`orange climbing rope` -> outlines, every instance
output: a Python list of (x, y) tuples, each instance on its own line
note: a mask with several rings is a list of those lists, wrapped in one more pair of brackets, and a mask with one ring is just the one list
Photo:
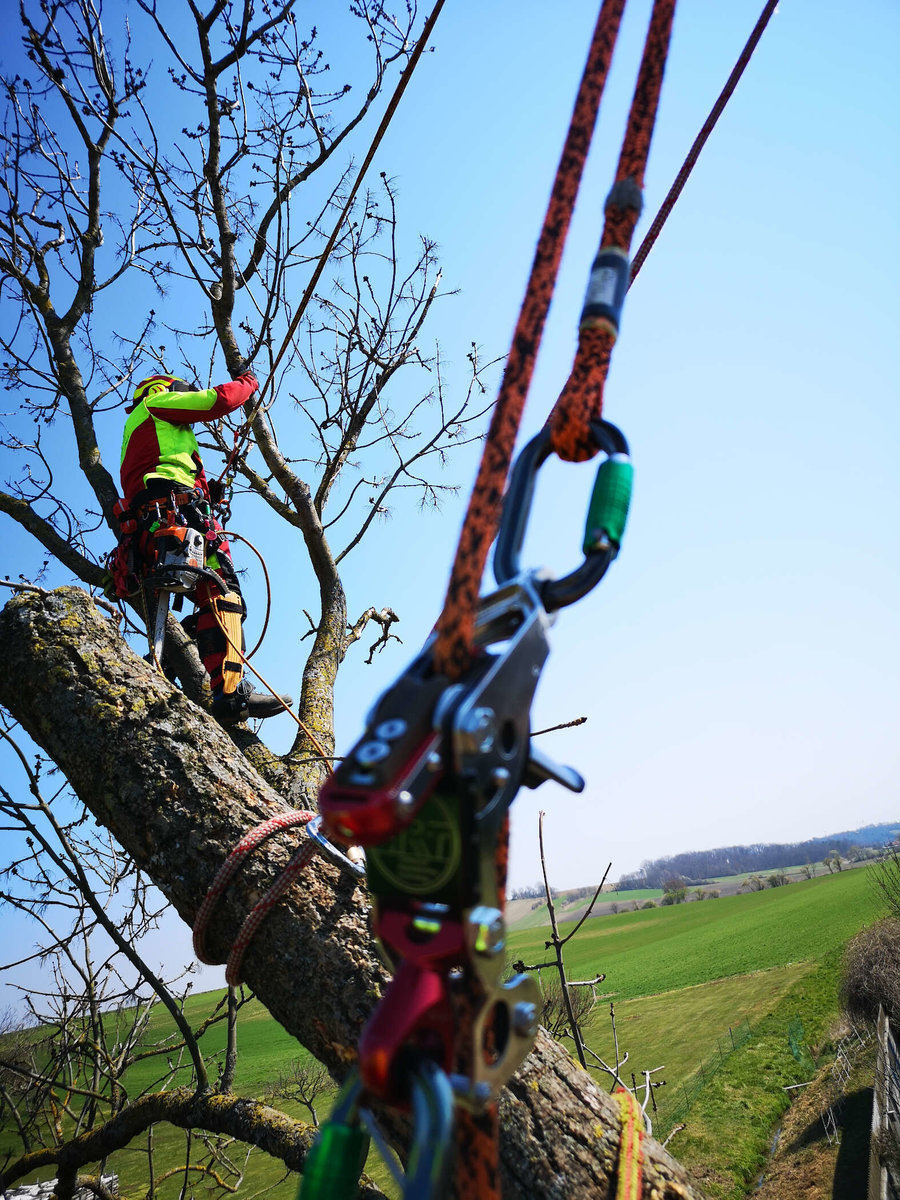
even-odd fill
[(778, 0), (767, 0), (762, 12), (721, 92), (690, 149), (683, 164), (632, 261), (630, 280), (632, 284), (656, 241), (682, 190), (704, 146), (735, 89), (771, 17), (777, 8)]
[[(557, 172), (474, 487), (462, 529), (441, 616), (438, 621), (434, 658), (436, 669), (454, 680), (460, 677), (472, 661), (475, 614), (481, 578), (499, 520), (504, 487), (556, 277), (625, 1), (604, 0)], [(655, 0), (641, 67), (616, 178), (624, 182), (631, 177), (638, 189), (642, 182), (667, 51), (675, 0)], [(582, 335), (575, 366), (554, 419), (554, 449), (563, 457), (590, 457), (596, 451), (589, 439), (588, 418), (598, 407), (594, 396), (608, 366), (608, 348), (592, 333)], [(604, 245), (620, 245), (626, 252), (639, 210), (634, 210), (630, 198), (621, 204), (614, 190), (608, 203)]]
[[(502, 499), (513, 450), (604, 85), (623, 10), (624, 0), (603, 1), (556, 176), (469, 506), (459, 540), (443, 610), (438, 621), (434, 656), (435, 670), (457, 681), (472, 663), (475, 619), (482, 574), (499, 522)], [(626, 258), (640, 206), (640, 195), (667, 54), (675, 0), (655, 0), (613, 191), (608, 201), (601, 251), (611, 247)], [(576, 460), (593, 456), (598, 450), (590, 435), (590, 421), (602, 408), (602, 389), (616, 332), (607, 319), (603, 327), (593, 321), (582, 333), (573, 373), (552, 416), (553, 447), (561, 457)], [(498, 1117), (495, 1104), (478, 1118), (462, 1111), (457, 1118), (456, 1186), (458, 1195), (488, 1200), (500, 1197)], [(506, 825), (497, 838), (496, 868), (504, 877), (508, 838)]]
[(551, 443), (557, 455), (567, 461), (583, 461), (598, 453), (589, 425), (602, 416), (603, 393), (612, 351), (618, 332), (618, 319), (609, 309), (621, 308), (622, 296), (613, 295), (627, 278), (627, 260), (634, 229), (641, 211), (644, 174), (657, 111), (674, 10), (674, 0), (659, 0), (654, 4), (644, 52), (615, 179), (605, 206), (605, 223), (579, 331), (579, 343), (571, 374), (550, 416)]

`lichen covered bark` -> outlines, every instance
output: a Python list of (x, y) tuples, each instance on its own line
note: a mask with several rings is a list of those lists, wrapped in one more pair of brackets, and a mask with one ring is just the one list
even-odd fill
[[(115, 628), (79, 589), (65, 588), (46, 596), (26, 592), (12, 600), (0, 616), (0, 643), (7, 668), (0, 686), (0, 699), (63, 770), (80, 798), (157, 884), (189, 925), (226, 855), (251, 828), (291, 806), (249, 765), (224, 730), (126, 646)], [(301, 882), (269, 916), (246, 954), (244, 975), (276, 1017), (333, 1070), (351, 1058), (359, 1030), (384, 979), (369, 935), (364, 891), (324, 860), (316, 857)], [(224, 961), (244, 918), (286, 864), (301, 835), (296, 833), (272, 838), (244, 866), (216, 912), (206, 943), (213, 958)]]
[[(249, 829), (292, 805), (250, 765), (236, 744), (202, 711), (128, 649), (114, 626), (79, 588), (64, 588), (49, 594), (21, 593), (0, 612), (0, 700), (63, 771), (84, 803), (164, 892), (187, 923), (192, 923), (205, 893), (231, 849)], [(318, 857), (265, 920), (246, 953), (242, 974), (276, 1019), (339, 1077), (352, 1060), (360, 1031), (386, 979), (370, 938), (365, 889)], [(544, 1035), (501, 1099), (504, 1200), (541, 1200), (577, 1196), (608, 1197), (614, 1194), (619, 1115), (611, 1100), (561, 1048)], [(223, 962), (245, 916), (288, 860), (300, 834), (274, 837), (248, 859), (217, 908), (206, 942), (213, 957)], [(699, 1200), (678, 1163), (649, 1141), (643, 1200)]]

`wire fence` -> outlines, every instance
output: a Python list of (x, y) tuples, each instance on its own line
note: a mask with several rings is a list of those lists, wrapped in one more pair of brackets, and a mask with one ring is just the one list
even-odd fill
[(870, 1148), (868, 1200), (898, 1200), (900, 1196), (900, 1074), (900, 1031), (894, 1029), (884, 1010), (880, 1007), (877, 1025), (877, 1049)]
[(675, 1125), (683, 1121), (699, 1095), (721, 1068), (729, 1056), (749, 1041), (753, 1034), (747, 1018), (728, 1028), (727, 1032), (717, 1038), (715, 1048), (709, 1056), (701, 1060), (698, 1068), (688, 1079), (684, 1080), (666, 1097), (665, 1112), (658, 1117), (660, 1133), (667, 1132)]
[(851, 1025), (851, 1031), (838, 1043), (828, 1088), (829, 1104), (821, 1118), (829, 1144), (835, 1145), (840, 1143), (841, 1134), (840, 1117), (844, 1102), (846, 1089), (852, 1072), (855, 1054), (871, 1040), (871, 1032)]

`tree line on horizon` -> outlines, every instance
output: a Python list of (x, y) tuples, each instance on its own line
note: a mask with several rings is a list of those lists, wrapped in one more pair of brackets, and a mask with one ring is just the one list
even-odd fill
[(689, 882), (701, 882), (710, 878), (786, 868), (791, 866), (822, 862), (827, 855), (839, 854), (843, 858), (851, 858), (864, 848), (879, 847), (889, 843), (897, 832), (895, 826), (885, 824), (868, 826), (836, 836), (810, 839), (793, 843), (760, 843), (730, 846), (698, 851), (689, 851), (642, 862), (640, 870), (620, 877), (616, 884), (616, 890), (623, 891), (644, 888), (662, 888), (667, 880), (678, 876)]

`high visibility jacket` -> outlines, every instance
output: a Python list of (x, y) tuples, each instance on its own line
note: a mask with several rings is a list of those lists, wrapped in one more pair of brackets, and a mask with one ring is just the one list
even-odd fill
[(236, 409), (249, 399), (258, 386), (254, 377), (245, 375), (236, 380), (203, 391), (189, 392), (159, 391), (137, 404), (126, 419), (121, 454), (121, 474), (122, 492), (127, 504), (153, 480), (160, 479), (171, 482), (174, 490), (190, 490), (197, 486), (206, 491), (206, 482), (197, 440), (191, 427), (191, 423), (216, 419)]

